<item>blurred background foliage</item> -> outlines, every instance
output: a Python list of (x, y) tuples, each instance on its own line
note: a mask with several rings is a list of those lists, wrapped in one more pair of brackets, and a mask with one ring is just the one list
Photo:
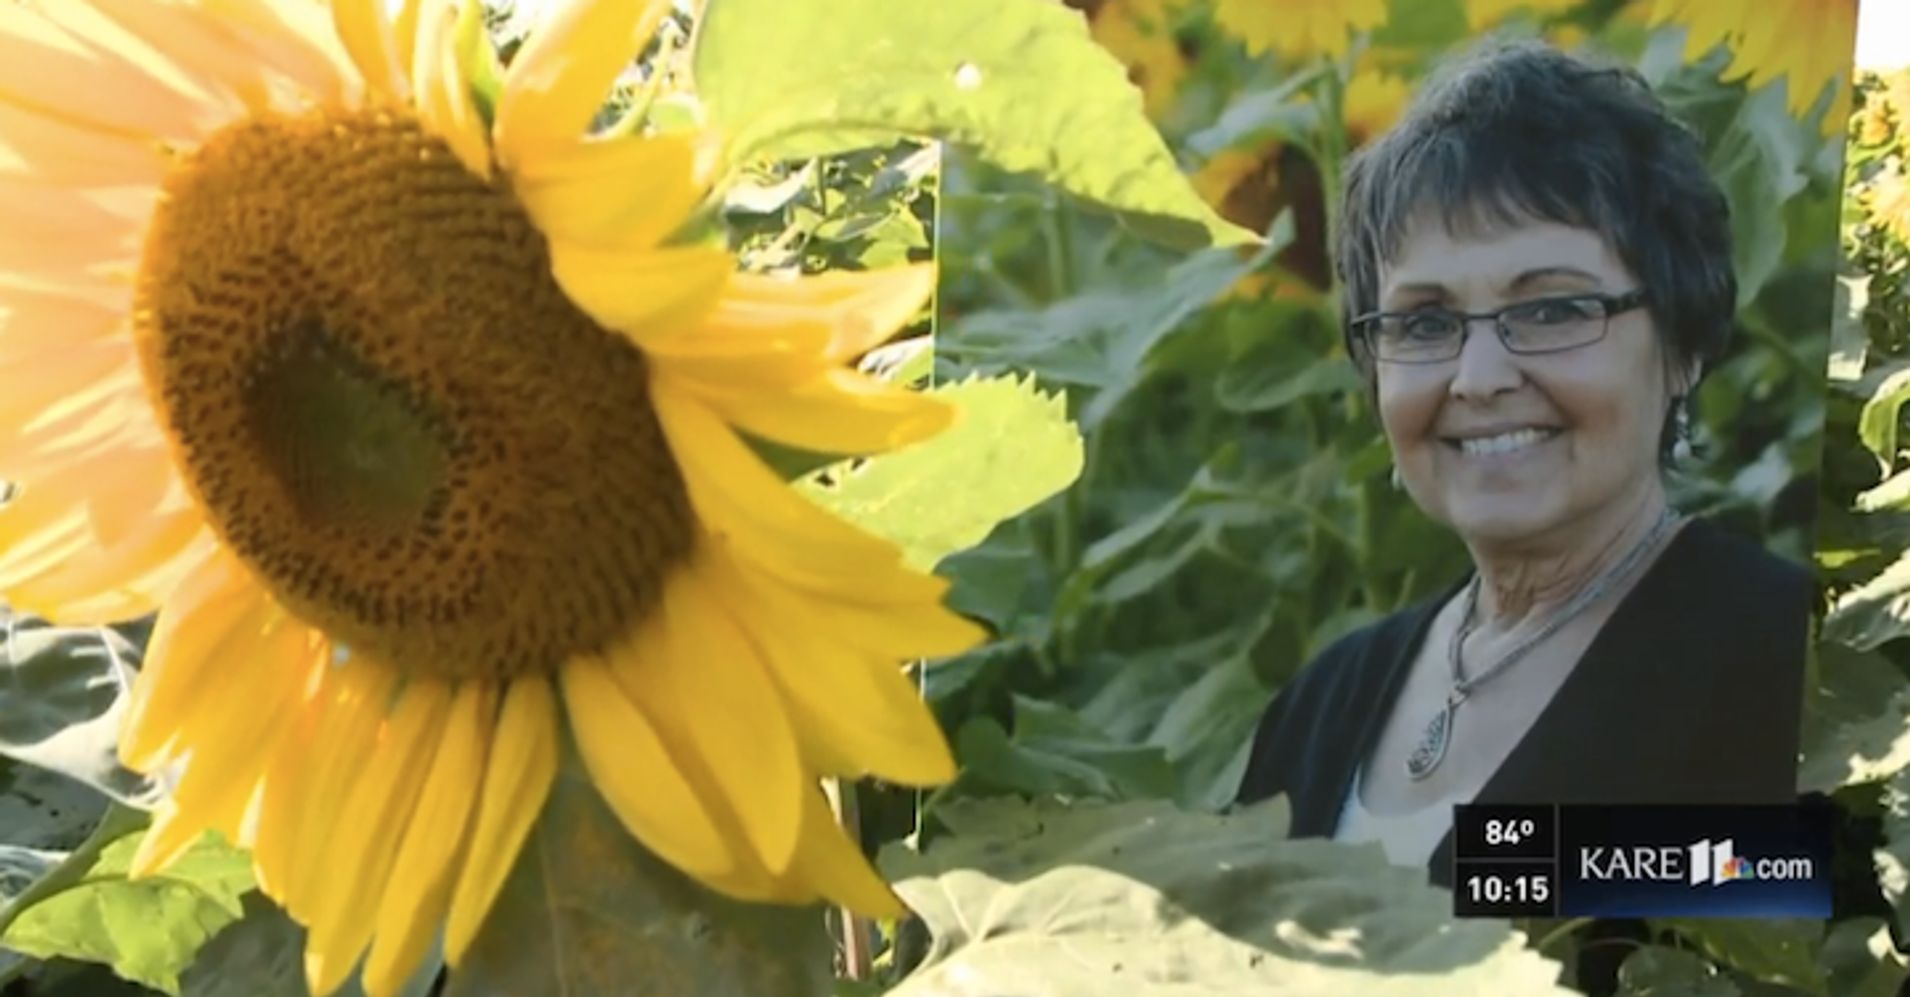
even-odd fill
[[(904, 835), (965, 797), (1012, 793), (1135, 800), (1165, 798), (1191, 809), (1219, 809), (1232, 801), (1257, 719), (1280, 685), (1332, 639), (1449, 585), (1465, 568), (1464, 550), (1389, 483), (1390, 453), (1342, 349), (1327, 239), (1343, 158), (1396, 120), (1423, 74), (1443, 55), (1485, 31), (1535, 36), (1635, 65), (1701, 139), (1733, 209), (1741, 296), (1736, 337), (1698, 395), (1695, 453), (1673, 470), (1674, 501), (1806, 562), (1812, 556), (1835, 283), (1853, 3), (1832, 3), (1791, 50), (1762, 48), (1748, 7), (1606, 0), (1442, 0), (1258, 3), (1229, 0), (1070, 0), (1100, 44), (1126, 64), (1146, 109), (1202, 196), (1231, 221), (1267, 235), (1265, 247), (1182, 254), (1151, 245), (1120, 220), (952, 150), (942, 187), (937, 377), (1022, 370), (1065, 392), (1086, 439), (1087, 463), (1076, 486), (945, 563), (958, 605), (997, 629), (993, 643), (928, 670), (924, 687), (958, 747), (960, 780), (925, 799), (892, 792), (870, 809), (871, 837)], [(1873, 883), (1852, 886), (1864, 917), (1843, 926), (1707, 923), (1651, 924), (1631, 938), (1594, 938), (1584, 923), (1530, 924), (1532, 943), (1573, 969), (1579, 945), (1637, 949), (1618, 982), (1624, 992), (1847, 992), (1858, 983), (1894, 994), (1902, 966), (1873, 952), (1887, 912)], [(1871, 561), (1904, 548), (1905, 530), (1874, 542)], [(1755, 955), (1778, 945), (1789, 962)]]

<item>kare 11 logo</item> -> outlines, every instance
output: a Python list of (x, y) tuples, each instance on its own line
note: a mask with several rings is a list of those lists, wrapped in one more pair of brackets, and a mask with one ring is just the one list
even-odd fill
[(1816, 865), (1809, 856), (1770, 857), (1753, 859), (1735, 854), (1734, 839), (1701, 839), (1684, 846), (1589, 846), (1581, 848), (1579, 858), (1580, 878), (1589, 881), (1650, 881), (1716, 886), (1736, 881), (1810, 880), (1816, 875)]

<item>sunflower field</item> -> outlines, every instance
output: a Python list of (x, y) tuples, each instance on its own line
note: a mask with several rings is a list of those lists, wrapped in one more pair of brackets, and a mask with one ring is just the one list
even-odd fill
[[(1315, 994), (1893, 995), (1909, 976), (1910, 844), (1910, 476), (1898, 438), (1910, 381), (1910, 77), (1844, 79), (1855, 0), (1790, 0), (1761, 22), (1737, 4), (1655, 0), (0, 0), (0, 997), (445, 997), (573, 995)], [(1450, 898), (1369, 846), (1285, 840), (1285, 802), (1231, 807), (1254, 723), (1280, 684), (1326, 643), (1449, 582), (1465, 555), (1388, 483), (1387, 449), (1341, 346), (1325, 238), (1344, 157), (1391, 123), (1439, 56), (1493, 30), (1592, 48), (1636, 65), (1703, 138), (1737, 221), (1741, 333), (1699, 397), (1696, 453), (1679, 464), (1675, 500), (1819, 566), (1826, 598), (1799, 791), (1833, 795), (1848, 813), (1835, 921), (1455, 921)]]

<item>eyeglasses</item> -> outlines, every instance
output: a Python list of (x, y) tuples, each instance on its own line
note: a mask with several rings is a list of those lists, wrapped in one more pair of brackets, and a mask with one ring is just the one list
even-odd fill
[(1353, 319), (1351, 328), (1370, 356), (1387, 363), (1424, 364), (1444, 362), (1459, 357), (1473, 321), (1491, 320), (1503, 345), (1511, 353), (1529, 356), (1584, 348), (1605, 338), (1611, 317), (1642, 306), (1648, 298), (1643, 288), (1615, 295), (1593, 293), (1547, 297), (1518, 302), (1492, 312), (1468, 313), (1436, 306), (1401, 312), (1375, 312)]

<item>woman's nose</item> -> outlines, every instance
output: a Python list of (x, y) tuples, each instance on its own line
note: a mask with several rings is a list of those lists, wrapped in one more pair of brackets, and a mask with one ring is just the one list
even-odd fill
[(1470, 319), (1468, 323), (1468, 334), (1464, 339), (1449, 388), (1451, 396), (1477, 400), (1515, 389), (1523, 379), (1517, 356), (1509, 351), (1499, 337), (1496, 323), (1490, 319)]

